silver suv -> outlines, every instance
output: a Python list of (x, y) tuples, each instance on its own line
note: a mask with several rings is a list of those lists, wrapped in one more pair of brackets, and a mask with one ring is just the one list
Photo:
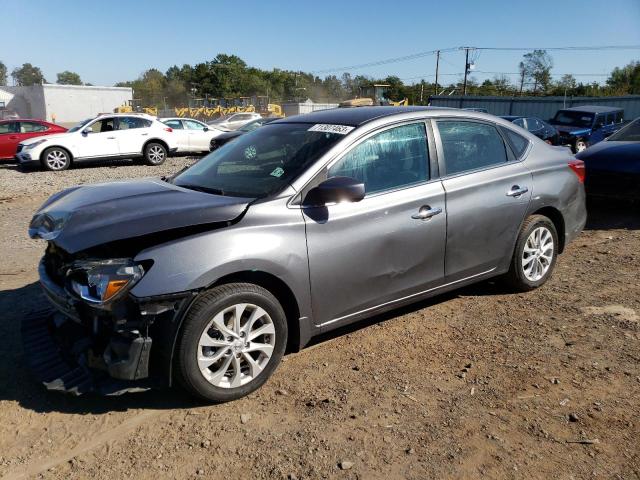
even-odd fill
[(93, 389), (105, 393), (178, 382), (199, 397), (215, 402), (237, 399), (261, 386), (276, 368), (286, 350), (299, 350), (315, 335), (396, 307), (498, 275), (514, 289), (523, 292), (540, 286), (550, 277), (558, 255), (583, 227), (586, 220), (583, 165), (565, 148), (551, 147), (519, 127), (491, 115), (459, 110), (401, 107), (368, 107), (330, 110), (275, 121), (230, 142), (172, 178), (148, 179), (75, 187), (54, 195), (34, 214), (29, 235), (49, 242), (39, 269), (42, 286), (58, 313), (27, 319), (23, 325), (23, 337), (33, 366), (49, 388), (80, 393)]

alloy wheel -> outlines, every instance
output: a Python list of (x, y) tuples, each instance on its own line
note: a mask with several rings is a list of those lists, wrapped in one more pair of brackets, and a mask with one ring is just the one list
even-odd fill
[(66, 165), (68, 161), (68, 156), (64, 151), (60, 150), (51, 150), (47, 155), (45, 160), (48, 166), (52, 170), (59, 170), (63, 169)]
[(543, 226), (534, 229), (529, 236), (525, 244), (522, 256), (522, 266), (524, 275), (529, 281), (536, 282), (542, 279), (548, 272), (553, 260), (554, 252), (554, 245), (553, 236), (549, 229)]
[(274, 351), (276, 336), (273, 320), (265, 310), (255, 304), (243, 303), (232, 305), (217, 313), (205, 328), (200, 337), (197, 350), (197, 360), (200, 371), (205, 379), (214, 386), (221, 388), (237, 388), (250, 382), (260, 375), (270, 360)]
[(148, 153), (149, 160), (153, 163), (159, 163), (163, 161), (165, 156), (165, 152), (163, 148), (157, 145), (154, 145), (149, 148)]

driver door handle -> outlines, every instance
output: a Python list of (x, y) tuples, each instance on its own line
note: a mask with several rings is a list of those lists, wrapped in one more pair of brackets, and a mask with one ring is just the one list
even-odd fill
[(514, 197), (518, 197), (523, 194), (528, 192), (528, 188), (526, 186), (522, 187), (518, 186), (519, 185), (515, 185), (511, 187), (511, 188), (506, 194), (507, 196)]
[(429, 205), (420, 207), (418, 213), (411, 216), (412, 219), (421, 220), (425, 220), (429, 219), (434, 216), (442, 213), (442, 208), (437, 207), (432, 209)]

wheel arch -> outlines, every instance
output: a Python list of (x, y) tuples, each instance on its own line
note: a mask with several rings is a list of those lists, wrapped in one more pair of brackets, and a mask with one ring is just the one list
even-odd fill
[(52, 148), (58, 148), (64, 150), (69, 156), (70, 162), (74, 162), (74, 156), (70, 149), (69, 148), (62, 145), (52, 145), (45, 148), (44, 148), (40, 154), (39, 158), (40, 162), (44, 162), (44, 156), (45, 152), (46, 152)]
[(222, 276), (206, 288), (194, 293), (187, 306), (181, 313), (177, 324), (170, 335), (169, 345), (170, 351), (168, 358), (168, 381), (171, 386), (173, 382), (173, 373), (177, 341), (183, 326), (184, 319), (197, 298), (202, 293), (218, 286), (231, 283), (251, 283), (259, 286), (267, 290), (275, 296), (284, 309), (288, 328), (288, 336), (286, 352), (292, 352), (299, 351), (309, 339), (310, 333), (304, 330), (300, 318), (298, 302), (291, 288), (282, 280), (273, 274), (262, 271), (253, 271), (239, 271)]
[(564, 217), (560, 211), (556, 208), (552, 206), (545, 206), (535, 211), (530, 213), (530, 215), (542, 215), (550, 219), (556, 229), (558, 235), (558, 239), (559, 245), (558, 253), (562, 253), (564, 250), (566, 241), (565, 222)]
[(143, 144), (142, 151), (143, 156), (147, 147), (150, 143), (158, 143), (162, 145), (163, 145), (167, 152), (167, 155), (169, 155), (170, 151), (169, 147), (166, 141), (162, 139), (158, 138), (150, 138)]
[(208, 288), (213, 288), (223, 284), (234, 283), (251, 283), (260, 286), (273, 294), (282, 306), (286, 317), (288, 328), (288, 332), (287, 351), (297, 351), (300, 347), (300, 311), (297, 299), (289, 286), (280, 278), (270, 273), (262, 271), (241, 271), (226, 275), (220, 278)]

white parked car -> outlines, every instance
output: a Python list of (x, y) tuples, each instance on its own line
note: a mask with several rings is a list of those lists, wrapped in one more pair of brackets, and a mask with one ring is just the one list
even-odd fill
[(210, 152), (212, 141), (223, 133), (229, 131), (228, 129), (214, 125), (208, 125), (195, 119), (175, 117), (177, 118), (163, 118), (159, 120), (172, 129), (177, 142), (178, 152), (191, 152), (195, 153), (202, 152)]
[(66, 170), (73, 163), (85, 160), (133, 158), (143, 158), (146, 164), (154, 166), (162, 164), (170, 153), (177, 151), (176, 138), (171, 128), (149, 115), (134, 113), (125, 114), (103, 114), (91, 119), (86, 120), (64, 133), (25, 140), (18, 145), (16, 157), (21, 166), (40, 165), (46, 169), (54, 171)]
[(226, 117), (222, 117), (216, 120), (207, 123), (210, 126), (222, 127), (230, 130), (235, 130), (243, 126), (248, 123), (257, 119), (262, 118), (261, 114), (255, 113), (236, 113)]

